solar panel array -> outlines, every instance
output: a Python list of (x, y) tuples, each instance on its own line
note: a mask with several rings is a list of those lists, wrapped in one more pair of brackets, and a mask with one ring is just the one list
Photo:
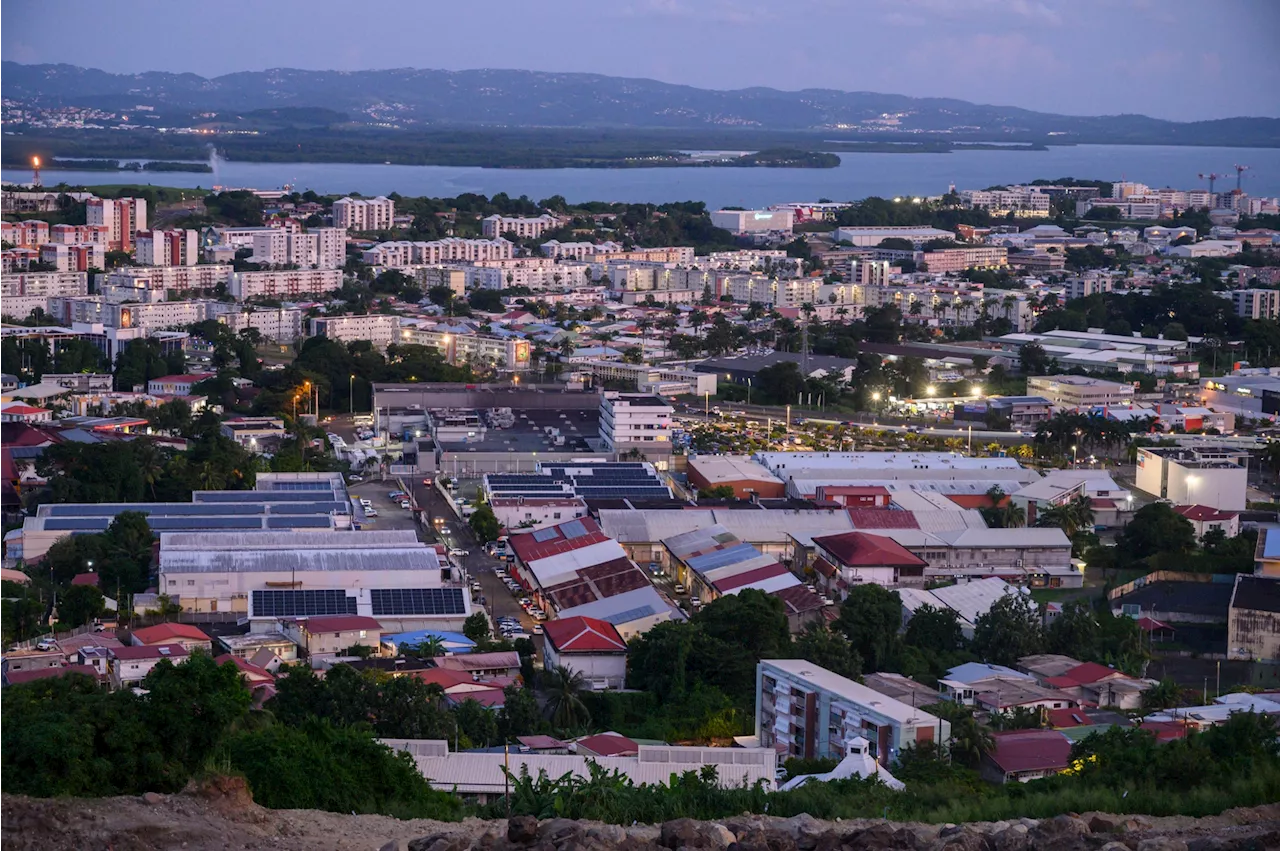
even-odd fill
[(453, 588), (428, 588), (424, 589), (371, 589), (372, 615), (377, 616), (416, 615), (453, 615), (465, 613), (465, 604), (462, 590)]
[(558, 538), (559, 534), (555, 527), (548, 527), (536, 531), (532, 533), (535, 541), (539, 543)]
[(488, 476), (486, 480), (490, 492), (498, 496), (514, 496), (519, 495), (542, 496), (571, 490), (573, 494), (585, 498), (629, 498), (656, 499), (671, 498), (671, 492), (660, 480), (649, 466), (641, 462), (621, 462), (615, 463), (586, 465), (562, 464), (543, 465), (539, 474), (497, 474)]
[(251, 593), (251, 614), (257, 617), (289, 617), (335, 615), (353, 615), (357, 613), (356, 598), (348, 595), (344, 589), (318, 589), (314, 590), (256, 590)]

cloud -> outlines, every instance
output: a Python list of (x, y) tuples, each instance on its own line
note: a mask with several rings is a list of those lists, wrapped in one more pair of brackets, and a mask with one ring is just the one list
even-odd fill
[(939, 20), (999, 19), (1007, 23), (1019, 23), (1058, 27), (1063, 23), (1062, 15), (1049, 3), (1044, 0), (968, 0), (964, 3), (953, 0), (881, 0), (881, 5), (885, 7), (881, 17), (882, 22), (896, 25), (921, 26)]
[(620, 7), (620, 14), (627, 17), (660, 17), (725, 24), (754, 24), (773, 18), (777, 8), (763, 0), (677, 0), (639, 0)]
[(1140, 78), (1170, 75), (1183, 69), (1185, 64), (1184, 54), (1179, 50), (1157, 49), (1140, 54), (1124, 56), (1111, 61), (1110, 66), (1117, 73)]

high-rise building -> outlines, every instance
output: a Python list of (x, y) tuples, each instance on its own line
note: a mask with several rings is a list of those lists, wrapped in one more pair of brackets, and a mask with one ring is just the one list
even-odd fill
[(93, 198), (86, 202), (86, 220), (88, 225), (105, 225), (108, 229), (107, 245), (110, 250), (133, 251), (135, 234), (140, 230), (146, 230), (146, 199), (134, 198), (106, 199)]
[(519, 238), (538, 238), (544, 233), (555, 229), (560, 226), (560, 219), (547, 213), (537, 217), (508, 217), (495, 214), (482, 219), (482, 233), (485, 238), (493, 239), (512, 232)]
[(90, 269), (104, 269), (106, 265), (105, 257), (106, 249), (102, 244), (91, 244), (68, 245), (52, 243), (47, 243), (39, 247), (40, 262), (52, 265), (59, 272), (86, 272)]
[(199, 258), (199, 233), (189, 228), (188, 230), (161, 230), (139, 231), (137, 235), (136, 260), (140, 266), (195, 266)]
[(311, 231), (317, 238), (315, 265), (321, 269), (339, 269), (344, 267), (346, 262), (346, 232), (344, 228), (338, 227), (330, 228), (316, 228)]
[(341, 342), (368, 341), (377, 349), (384, 349), (393, 342), (397, 342), (399, 329), (399, 317), (385, 314), (368, 314), (318, 317), (311, 320), (312, 336), (324, 336)]
[(394, 214), (394, 203), (388, 198), (380, 196), (372, 199), (354, 198), (349, 197), (336, 200), (333, 205), (333, 226), (359, 232), (368, 231), (387, 230), (393, 226)]

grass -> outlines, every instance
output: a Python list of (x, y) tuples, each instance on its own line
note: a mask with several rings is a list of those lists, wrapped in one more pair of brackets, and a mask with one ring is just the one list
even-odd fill
[(155, 192), (158, 200), (164, 203), (169, 203), (193, 200), (201, 200), (213, 191), (211, 187), (199, 188), (185, 188), (158, 186), (149, 184), (129, 183), (85, 186), (86, 190), (101, 196), (113, 196), (123, 190), (149, 190)]

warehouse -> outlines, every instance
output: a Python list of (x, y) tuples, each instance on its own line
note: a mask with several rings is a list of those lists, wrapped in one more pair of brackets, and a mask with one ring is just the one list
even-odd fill
[(352, 533), (322, 532), (165, 533), (160, 535), (159, 590), (176, 598), (186, 612), (230, 612), (249, 619), (253, 631), (274, 631), (281, 619), (333, 615), (355, 615), (377, 618), (388, 633), (427, 628), (458, 630), (471, 611), (470, 600), (461, 583), (446, 578), (435, 549), (419, 542), (413, 530)]
[(733, 489), (735, 499), (766, 498), (780, 498), (785, 496), (785, 485), (781, 480), (758, 463), (745, 456), (721, 455), (700, 455), (689, 458), (687, 473), (689, 484), (702, 492), (714, 487), (727, 486)]

